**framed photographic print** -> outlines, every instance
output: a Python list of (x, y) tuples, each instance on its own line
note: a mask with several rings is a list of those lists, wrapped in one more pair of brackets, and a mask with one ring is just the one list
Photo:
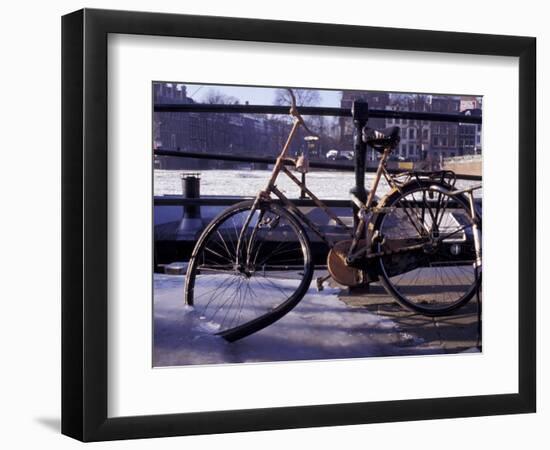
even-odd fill
[(138, 438), (535, 412), (535, 344), (535, 48), (535, 38), (246, 19), (84, 9), (62, 17), (63, 186), (62, 433), (84, 441)]

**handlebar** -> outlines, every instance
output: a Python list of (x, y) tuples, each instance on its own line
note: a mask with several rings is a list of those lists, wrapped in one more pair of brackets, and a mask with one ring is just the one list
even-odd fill
[(316, 133), (315, 133), (308, 128), (302, 116), (299, 112), (297, 108), (296, 102), (296, 98), (293, 92), (290, 88), (287, 88), (288, 93), (289, 92), (291, 99), (290, 115), (296, 119), (304, 128), (309, 134), (318, 138), (319, 140), (320, 136)]

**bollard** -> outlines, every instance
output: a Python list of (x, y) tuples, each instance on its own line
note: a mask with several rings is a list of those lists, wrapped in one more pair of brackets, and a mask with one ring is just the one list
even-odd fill
[[(199, 205), (187, 205), (183, 207), (183, 216), (178, 229), (178, 237), (184, 235), (188, 236), (191, 233), (195, 233), (201, 229), (202, 225), (202, 221), (200, 207)], [(186, 173), (181, 175), (182, 183), (182, 194), (185, 199), (196, 199), (200, 198), (200, 173)]]

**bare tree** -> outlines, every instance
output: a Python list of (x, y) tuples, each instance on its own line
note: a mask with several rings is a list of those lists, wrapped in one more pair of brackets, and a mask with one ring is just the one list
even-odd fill
[(205, 103), (212, 104), (238, 104), (239, 100), (235, 97), (224, 94), (218, 90), (210, 89), (206, 94), (204, 98)]
[[(321, 100), (321, 96), (317, 90), (309, 89), (291, 89), (296, 98), (297, 106), (311, 106), (318, 105)], [(275, 98), (274, 103), (277, 105), (291, 105), (291, 97), (287, 89), (277, 89), (275, 93)]]
[[(311, 106), (318, 105), (321, 101), (321, 96), (318, 90), (308, 89), (291, 89), (296, 99), (297, 106)], [(274, 104), (285, 106), (291, 104), (291, 96), (287, 89), (277, 89), (275, 93), (275, 97)], [(321, 116), (310, 116), (306, 119), (308, 124), (319, 131), (323, 131), (326, 126), (325, 123), (325, 118)]]

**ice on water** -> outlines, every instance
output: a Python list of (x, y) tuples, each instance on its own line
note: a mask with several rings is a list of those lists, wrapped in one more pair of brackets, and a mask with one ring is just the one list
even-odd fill
[(234, 343), (229, 343), (222, 338), (214, 335), (217, 325), (201, 319), (197, 309), (184, 306), (183, 289), (185, 277), (156, 274), (154, 281), (154, 365), (159, 366), (302, 360), (362, 357), (381, 355), (379, 345), (369, 337), (369, 330), (376, 328), (393, 329), (396, 325), (390, 320), (366, 311), (349, 307), (337, 299), (338, 289), (328, 287), (318, 293), (313, 282), (307, 294), (293, 310), (277, 322), (254, 334)]
[[(218, 195), (245, 196), (255, 196), (259, 190), (264, 189), (271, 172), (267, 170), (202, 170), (201, 175), (201, 195), (214, 196)], [(354, 173), (350, 171), (312, 171), (307, 174), (306, 183), (308, 187), (319, 199), (349, 199), (349, 192), (354, 183)], [(167, 170), (155, 170), (154, 179), (154, 195), (182, 195), (181, 175), (187, 171)], [(277, 187), (291, 198), (296, 198), (300, 195), (299, 188), (287, 177), (280, 175), (277, 181)], [(377, 196), (383, 196), (390, 189), (383, 178), (377, 190)], [(456, 186), (459, 190), (469, 186), (479, 184), (477, 181), (458, 180)], [(367, 190), (374, 177), (374, 173), (367, 173), (365, 183)], [(474, 195), (480, 196), (483, 191), (477, 190)]]

